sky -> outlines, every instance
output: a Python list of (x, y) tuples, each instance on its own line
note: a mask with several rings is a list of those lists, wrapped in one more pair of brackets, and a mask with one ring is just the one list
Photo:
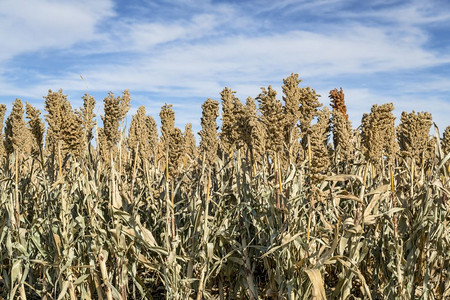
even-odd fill
[(63, 89), (74, 107), (82, 106), (81, 96), (87, 92), (97, 99), (96, 115), (103, 114), (103, 100), (110, 90), (119, 96), (125, 88), (130, 90), (132, 98), (131, 115), (142, 104), (157, 121), (161, 106), (165, 103), (173, 104), (176, 116), (176, 125), (183, 129), (186, 122), (192, 122), (194, 131), (200, 131), (201, 104), (208, 98), (219, 99), (223, 87), (230, 87), (243, 102), (248, 96), (257, 97), (261, 87), (273, 86), (281, 99), (283, 78), (297, 72), (302, 80), (300, 87), (311, 86), (321, 95), (320, 101), (329, 106), (329, 90), (342, 87), (345, 94), (349, 115), (354, 127), (359, 126), (363, 112), (369, 112), (372, 105), (394, 102), (397, 121), (402, 111), (429, 111), (442, 132), (450, 122), (450, 1), (441, 1), (277, 0), (232, 0), (228, 1), (196, 0), (149, 1), (87, 0), (0, 0), (0, 103), (6, 104), (10, 113), (13, 100), (19, 98), (43, 109), (44, 97), (49, 91)]

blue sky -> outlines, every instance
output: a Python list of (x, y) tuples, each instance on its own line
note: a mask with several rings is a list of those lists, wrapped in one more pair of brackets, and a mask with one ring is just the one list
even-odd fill
[(0, 103), (6, 103), (10, 112), (12, 101), (18, 97), (43, 109), (43, 97), (49, 89), (63, 89), (75, 107), (81, 106), (81, 97), (86, 91), (96, 97), (98, 114), (102, 114), (102, 101), (110, 90), (117, 94), (126, 89), (131, 89), (133, 114), (140, 105), (145, 105), (148, 113), (157, 118), (161, 107), (165, 102), (174, 104), (177, 126), (184, 128), (185, 122), (192, 122), (195, 131), (200, 129), (201, 104), (207, 98), (219, 99), (219, 93), (226, 86), (231, 87), (242, 101), (248, 96), (257, 97), (261, 87), (271, 85), (281, 94), (282, 79), (294, 71), (303, 79), (301, 86), (310, 86), (322, 95), (321, 101), (328, 106), (328, 90), (343, 87), (345, 93), (349, 114), (354, 126), (359, 125), (363, 112), (368, 112), (373, 104), (394, 102), (397, 116), (403, 111), (430, 111), (442, 132), (450, 122), (450, 37), (450, 1), (371, 1), (303, 0), (219, 1), (205, 0), (145, 1), (79, 0), (75, 1), (37, 0), (0, 0)]

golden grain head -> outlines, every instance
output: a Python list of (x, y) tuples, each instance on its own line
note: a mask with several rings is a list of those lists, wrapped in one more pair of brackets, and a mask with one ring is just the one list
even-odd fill
[(240, 132), (238, 115), (240, 110), (241, 110), (242, 104), (239, 99), (234, 96), (236, 92), (227, 87), (225, 87), (223, 91), (220, 93), (221, 97), (222, 111), (222, 122), (221, 131), (219, 135), (220, 139), (221, 146), (226, 153), (228, 153), (233, 150), (238, 146), (240, 139)]
[(37, 109), (27, 102), (26, 105), (26, 113), (28, 121), (28, 127), (32, 135), (32, 153), (35, 155), (39, 154), (43, 147), (45, 129), (45, 125), (43, 121), (40, 117), (41, 112)]
[(161, 107), (160, 115), (161, 123), (161, 129), (162, 137), (161, 137), (163, 144), (167, 147), (170, 140), (170, 136), (173, 132), (175, 127), (175, 114), (172, 108), (172, 105), (166, 103), (165, 105)]
[(185, 142), (184, 137), (182, 132), (179, 128), (175, 128), (172, 132), (170, 137), (170, 141), (168, 151), (168, 162), (169, 174), (175, 179), (178, 175), (180, 170), (180, 166), (182, 162), (182, 159), (185, 153)]
[(201, 125), (202, 129), (199, 133), (201, 139), (200, 142), (200, 147), (201, 155), (205, 155), (205, 163), (211, 167), (214, 163), (216, 158), (218, 146), (217, 127), (217, 122), (216, 120), (219, 115), (219, 106), (218, 101), (213, 100), (209, 97), (202, 105), (202, 110)]
[(75, 114), (71, 107), (69, 101), (64, 107), (65, 117), (65, 121), (61, 129), (61, 132), (63, 144), (62, 150), (69, 152), (75, 155), (80, 156), (83, 152), (86, 147), (86, 141), (84, 138), (84, 134), (82, 126), (82, 121), (79, 115)]
[(46, 148), (52, 152), (56, 151), (57, 145), (59, 143), (62, 141), (62, 129), (66, 119), (65, 113), (66, 113), (65, 109), (67, 106), (67, 95), (63, 94), (62, 90), (55, 92), (49, 89), (48, 94), (45, 98), (45, 111), (48, 113), (44, 116), (48, 126), (46, 138)]
[(373, 105), (370, 114), (364, 114), (362, 120), (362, 137), (363, 151), (367, 160), (369, 161), (377, 167), (379, 167), (384, 156), (386, 156), (389, 163), (392, 163), (398, 150), (398, 145), (395, 136), (395, 118), (392, 112), (394, 108), (393, 103), (388, 103), (381, 105)]
[(103, 100), (104, 104), (104, 114), (105, 115), (101, 116), (103, 123), (103, 129), (107, 143), (107, 147), (111, 149), (115, 148), (120, 138), (119, 126), (125, 117), (130, 107), (130, 102), (131, 98), (128, 90), (125, 90), (122, 96), (115, 97), (111, 91)]
[(195, 137), (192, 131), (192, 125), (191, 123), (187, 123), (185, 127), (184, 135), (185, 139), (185, 147), (187, 156), (191, 159), (196, 159), (198, 155), (198, 151), (196, 143)]
[(443, 133), (442, 146), (443, 150), (445, 154), (450, 153), (450, 126), (447, 126)]
[(86, 94), (82, 97), (83, 101), (83, 106), (80, 111), (81, 111), (79, 114), (82, 121), (83, 131), (88, 144), (93, 138), (93, 130), (96, 124), (96, 120), (95, 119), (96, 115), (94, 112), (94, 110), (96, 102), (94, 97), (90, 95)]
[(10, 154), (14, 152), (18, 152), (22, 153), (27, 154), (31, 151), (30, 134), (25, 122), (23, 119), (23, 115), (24, 113), (22, 101), (20, 99), (16, 99), (13, 105), (11, 113), (6, 121), (5, 132), (5, 148), (6, 152)]
[(250, 150), (255, 160), (259, 160), (259, 159), (265, 152), (265, 142), (266, 132), (264, 126), (260, 120), (257, 113), (257, 107), (255, 101), (252, 97), (248, 97), (245, 105), (243, 108), (243, 115), (241, 115), (241, 119), (242, 129), (241, 134), (243, 142), (245, 143)]
[(320, 182), (323, 177), (327, 174), (330, 163), (330, 159), (327, 146), (328, 138), (330, 131), (330, 110), (326, 107), (318, 112), (318, 119), (316, 124), (312, 125), (311, 130), (309, 141), (310, 141), (309, 145), (312, 156), (311, 157), (311, 171), (312, 177), (314, 182)]
[(146, 116), (145, 120), (147, 137), (145, 138), (148, 139), (148, 144), (151, 157), (152, 156), (154, 156), (157, 150), (156, 151), (158, 144), (158, 133), (157, 126), (156, 122), (152, 116)]
[(432, 118), (430, 113), (426, 112), (415, 113), (413, 110), (412, 113), (402, 112), (401, 121), (397, 129), (397, 134), (400, 148), (400, 152), (403, 157), (412, 157), (418, 162), (421, 160), (422, 152), (426, 151), (430, 139), (429, 134), (432, 123)]
[(5, 114), (7, 109), (5, 104), (0, 104), (0, 132), (4, 132), (1, 130), (3, 129), (3, 125)]
[(300, 108), (299, 110), (300, 105), (301, 89), (299, 88), (299, 84), (302, 80), (298, 78), (298, 74), (292, 74), (283, 80), (283, 84), (282, 88), (284, 96), (283, 97), (284, 104), (283, 109), (287, 127), (289, 130), (295, 126), (299, 120), (300, 112)]
[(299, 118), (301, 133), (302, 137), (303, 136), (308, 133), (313, 119), (318, 116), (319, 109), (322, 105), (318, 100), (320, 96), (314, 90), (309, 87), (300, 89), (300, 104), (299, 111), (300, 109)]
[(2, 104), (0, 104), (0, 164), (2, 160), (6, 153), (5, 150), (4, 140), (3, 127), (4, 119), (6, 111), (6, 105)]
[(262, 115), (261, 119), (265, 127), (266, 133), (266, 149), (274, 154), (282, 149), (284, 137), (284, 133), (285, 121), (283, 113), (283, 108), (282, 104), (280, 100), (276, 99), (277, 93), (270, 85), (267, 90), (265, 88), (261, 88), (262, 91), (257, 98), (260, 104), (259, 109)]

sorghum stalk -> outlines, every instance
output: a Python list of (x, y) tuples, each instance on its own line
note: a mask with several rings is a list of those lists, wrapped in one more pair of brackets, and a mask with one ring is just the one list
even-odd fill
[[(132, 160), (137, 162), (138, 158), (144, 160), (147, 158), (144, 156), (146, 153), (146, 141), (148, 144), (148, 136), (147, 129), (145, 121), (146, 118), (145, 113), (145, 106), (140, 106), (137, 111), (137, 112), (132, 118), (130, 126), (129, 133), (127, 141), (127, 145), (131, 154)], [(134, 163), (133, 170), (136, 166)]]
[(267, 149), (272, 156), (275, 157), (275, 153), (281, 151), (283, 144), (283, 132), (285, 121), (283, 113), (283, 107), (280, 100), (276, 99), (277, 92), (269, 86), (267, 90), (265, 88), (261, 88), (262, 91), (259, 95), (257, 99), (260, 105), (259, 109), (262, 114), (262, 121), (265, 126), (266, 131), (266, 135)]
[[(278, 181), (281, 171), (278, 167), (279, 154), (283, 147), (284, 136), (283, 130), (285, 127), (285, 121), (283, 111), (283, 107), (280, 101), (276, 97), (277, 93), (270, 85), (267, 90), (265, 88), (261, 88), (262, 91), (257, 98), (260, 104), (260, 110), (262, 114), (262, 121), (265, 126), (267, 141), (267, 149), (274, 160), (275, 182), (276, 185), (280, 184)], [(280, 208), (280, 201), (279, 199), (278, 188), (276, 188), (276, 202), (277, 208)]]
[(52, 155), (52, 164), (53, 168), (52, 173), (54, 172), (55, 158), (57, 155), (58, 167), (58, 177), (62, 178), (62, 165), (61, 150), (64, 137), (63, 129), (66, 125), (66, 116), (72, 113), (70, 104), (67, 99), (67, 95), (63, 95), (61, 88), (58, 92), (48, 91), (48, 95), (45, 97), (45, 109), (47, 113), (45, 116), (48, 126), (45, 145), (46, 151)]
[[(307, 144), (308, 144), (306, 136), (310, 133), (311, 127), (311, 123), (314, 118), (318, 116), (319, 109), (322, 105), (318, 100), (319, 96), (315, 90), (308, 87), (300, 89), (300, 105), (299, 110), (300, 136), (302, 140), (303, 153), (306, 153)], [(303, 156), (302, 159), (306, 159)]]
[(106, 152), (117, 151), (116, 148), (121, 136), (119, 129), (120, 124), (125, 117), (130, 107), (130, 102), (131, 98), (128, 90), (125, 90), (122, 96), (114, 97), (114, 93), (110, 92), (107, 97), (103, 99), (104, 105), (104, 116), (101, 116), (104, 125), (102, 131), (105, 144), (102, 146), (106, 147)]
[[(28, 145), (29, 141), (29, 132), (25, 125), (23, 118), (23, 106), (20, 99), (16, 99), (13, 105), (12, 111), (6, 122), (5, 132), (6, 140), (6, 149), (9, 154), (13, 154), (15, 159), (14, 161), (15, 177), (14, 197), (10, 203), (10, 222), (13, 232), (19, 232), (20, 224), (20, 204), (18, 184), (19, 182), (19, 165), (21, 156)], [(24, 284), (19, 282), (19, 292), (22, 299), (26, 299), (25, 289)], [(19, 280), (22, 278), (22, 268), (20, 268), (18, 276)], [(16, 295), (11, 295), (9, 296), (13, 297)]]
[(282, 87), (284, 95), (283, 98), (284, 102), (283, 111), (285, 117), (284, 140), (284, 145), (285, 145), (288, 158), (288, 162), (294, 162), (297, 158), (298, 153), (300, 149), (299, 140), (300, 136), (300, 132), (297, 123), (299, 122), (300, 114), (300, 104), (301, 90), (298, 85), (302, 80), (298, 78), (298, 74), (291, 74), (290, 76), (283, 80), (283, 85)]
[(205, 276), (209, 263), (208, 249), (209, 231), (208, 223), (209, 215), (208, 217), (210, 199), (211, 181), (211, 172), (209, 169), (207, 177), (207, 184), (205, 194), (205, 206), (203, 214), (204, 214), (203, 221), (204, 219), (203, 230), (203, 240), (202, 242), (203, 246), (203, 250), (206, 258), (201, 272), (199, 283), (198, 291), (196, 299), (201, 300), (203, 296)]
[(242, 124), (243, 128), (241, 131), (243, 141), (247, 146), (250, 150), (251, 159), (253, 174), (256, 174), (256, 162), (261, 160), (265, 152), (265, 132), (264, 127), (262, 123), (259, 119), (257, 114), (255, 100), (249, 96), (243, 109)]
[(329, 110), (326, 106), (323, 110), (319, 111), (319, 117), (317, 123), (311, 127), (311, 132), (308, 136), (309, 145), (308, 150), (311, 156), (311, 164), (310, 168), (311, 173), (310, 175), (313, 183), (317, 183), (320, 182), (327, 172), (330, 165), (330, 160), (328, 152), (327, 144), (330, 128)]
[(149, 140), (148, 141), (149, 153), (146, 155), (150, 158), (148, 159), (153, 159), (156, 163), (156, 157), (158, 145), (158, 135), (157, 126), (155, 121), (153, 117), (149, 116), (147, 116), (145, 120), (145, 123), (147, 128), (147, 132), (148, 136), (145, 138)]
[(174, 179), (178, 176), (180, 161), (184, 154), (185, 148), (184, 150), (185, 143), (184, 139), (183, 134), (179, 128), (175, 128), (175, 114), (172, 108), (172, 105), (165, 104), (161, 109), (160, 115), (161, 121), (162, 140), (162, 144), (165, 150), (166, 160), (166, 175), (168, 180), (171, 175)]
[(112, 292), (109, 286), (109, 281), (107, 269), (106, 262), (108, 258), (108, 252), (105, 250), (103, 250), (101, 248), (98, 258), (101, 273), (104, 284), (104, 287), (106, 294), (108, 300), (113, 300)]
[(331, 99), (332, 115), (332, 127), (334, 147), (335, 156), (342, 161), (348, 161), (348, 160), (353, 149), (353, 144), (351, 140), (351, 124), (348, 118), (344, 95), (342, 88), (339, 91), (336, 89), (330, 91), (329, 99)]
[[(442, 149), (444, 153), (444, 157), (450, 153), (450, 126), (447, 126), (443, 133), (443, 137), (441, 142), (442, 144)], [(447, 172), (450, 172), (450, 163), (447, 162)]]

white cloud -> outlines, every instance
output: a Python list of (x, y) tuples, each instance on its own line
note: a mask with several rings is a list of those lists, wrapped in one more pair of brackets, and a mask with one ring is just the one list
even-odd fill
[(97, 38), (96, 27), (104, 18), (109, 17), (113, 15), (113, 5), (111, 1), (107, 0), (101, 0), (91, 1), (87, 0), (71, 1), (33, 0), (29, 1), (23, 0), (4, 0), (0, 2), (0, 38), (3, 42), (0, 57), (0, 62), (11, 58), (17, 55), (25, 53), (54, 48), (61, 49), (69, 47), (76, 43), (89, 41)]
[[(303, 78), (338, 76), (344, 74), (368, 74), (378, 72), (392, 72), (429, 67), (450, 62), (450, 57), (439, 56), (421, 47), (424, 41), (422, 37), (414, 35), (400, 38), (396, 35), (388, 33), (385, 29), (361, 26), (356, 26), (351, 28), (337, 28), (332, 32), (315, 33), (306, 31), (291, 31), (286, 33), (261, 36), (248, 36), (240, 35), (201, 41), (192, 44), (184, 43), (168, 46), (138, 56), (134, 59), (127, 59), (126, 63), (98, 63), (80, 69), (90, 88), (97, 90), (110, 90), (119, 86), (141, 91), (150, 91), (175, 96), (190, 95), (194, 96), (215, 93), (222, 88), (221, 82), (247, 85), (251, 82), (270, 82), (281, 78), (292, 72), (299, 72)], [(77, 74), (70, 73), (64, 78), (56, 78), (42, 84), (58, 85), (70, 89), (78, 89), (84, 87)], [(182, 29), (174, 27), (173, 34), (180, 37), (185, 34)]]
[(191, 20), (165, 23), (149, 22), (134, 22), (130, 24), (123, 24), (122, 28), (117, 28), (118, 32), (122, 32), (121, 43), (127, 43), (126, 49), (134, 51), (143, 52), (147, 51), (155, 46), (166, 43), (175, 41), (180, 42), (198, 39), (214, 33), (220, 23), (213, 14), (201, 14), (199, 15), (195, 15)]
[[(363, 12), (358, 12), (358, 14), (353, 14), (353, 17), (360, 18), (358, 19), (371, 17), (380, 20), (387, 20), (394, 23), (406, 25), (419, 25), (443, 22), (450, 20), (450, 14), (446, 8), (448, 4), (443, 2), (439, 4), (433, 1), (419, 1), (407, 1), (395, 7), (390, 6), (386, 8), (375, 10), (370, 10)], [(344, 16), (351, 16), (352, 12), (345, 12)]]
[[(349, 26), (336, 24), (332, 29), (315, 31), (299, 30), (253, 35), (247, 34), (244, 27), (239, 34), (233, 34), (230, 30), (235, 19), (243, 19), (237, 9), (229, 6), (215, 8), (209, 7), (210, 11), (192, 15), (188, 20), (160, 22), (136, 21), (125, 20), (112, 23), (111, 31), (96, 32), (96, 26), (100, 19), (113, 15), (111, 3), (96, 4), (92, 7), (83, 2), (52, 2), (48, 1), (39, 1), (34, 14), (30, 11), (20, 11), (20, 1), (7, 1), (10, 9), (6, 22), (12, 18), (31, 19), (14, 31), (21, 32), (15, 36), (31, 34), (30, 23), (36, 23), (37, 41), (28, 43), (26, 38), (19, 37), (5, 53), (10, 55), (40, 49), (44, 47), (69, 47), (75, 43), (86, 40), (97, 41), (90, 44), (88, 53), (123, 52), (123, 57), (106, 61), (99, 60), (85, 66), (78, 66), (75, 74), (71, 72), (58, 78), (42, 79), (41, 85), (50, 84), (72, 89), (85, 88), (79, 78), (80, 72), (86, 78), (90, 87), (96, 90), (108, 90), (121, 86), (143, 91), (170, 92), (175, 88), (182, 93), (191, 93), (199, 95), (216, 90), (224, 82), (248, 85), (249, 81), (259, 82), (276, 80), (292, 72), (298, 72), (304, 77), (337, 76), (343, 74), (364, 74), (424, 68), (450, 62), (450, 56), (440, 56), (424, 48), (428, 37), (419, 29), (406, 31), (394, 28), (356, 24)], [(140, 53), (130, 58), (126, 51), (132, 51)], [(336, 2), (326, 0), (317, 5), (332, 4)], [(292, 6), (291, 0), (277, 5)], [(40, 10), (49, 11), (44, 18)], [(306, 7), (308, 3), (303, 3), (298, 7)]]
[(314, 1), (304, 0), (282, 0), (274, 1), (270, 0), (268, 1), (264, 1), (262, 5), (260, 1), (256, 1), (258, 5), (256, 9), (258, 13), (264, 13), (271, 12), (275, 10), (283, 14), (289, 14), (296, 13), (300, 11), (317, 12), (323, 13), (325, 11), (330, 11), (334, 10), (337, 6), (342, 6), (345, 2), (338, 0), (318, 0)]

